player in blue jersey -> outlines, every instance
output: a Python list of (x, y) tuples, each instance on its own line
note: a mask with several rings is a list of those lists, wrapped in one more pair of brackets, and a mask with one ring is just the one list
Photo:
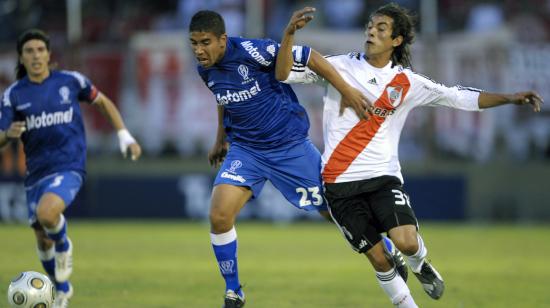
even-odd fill
[[(320, 154), (308, 138), (309, 121), (307, 115), (290, 86), (279, 81), (286, 79), (285, 70), (278, 64), (279, 43), (268, 39), (249, 39), (226, 36), (223, 18), (217, 13), (212, 11), (199, 11), (192, 18), (189, 28), (191, 45), (195, 56), (199, 63), (198, 72), (206, 85), (213, 93), (218, 104), (218, 128), (216, 141), (209, 155), (210, 164), (221, 167), (215, 179), (210, 212), (211, 240), (221, 273), (226, 283), (225, 307), (242, 307), (246, 301), (239, 280), (237, 260), (237, 236), (234, 226), (236, 216), (249, 199), (257, 197), (266, 181), (270, 181), (295, 207), (309, 211), (318, 211), (325, 217), (330, 217), (322, 190), (322, 182), (320, 174), (321, 162)], [(342, 95), (344, 104), (354, 109), (360, 118), (364, 118), (368, 102), (359, 91), (349, 86), (321, 55), (308, 46), (292, 46), (293, 61), (292, 70), (303, 71), (306, 66), (330, 82)], [(312, 18), (313, 8), (305, 8), (294, 13), (286, 30), (293, 32), (305, 26)]]
[(25, 182), (29, 212), (29, 221), (36, 235), (39, 257), (45, 270), (55, 283), (57, 292), (54, 307), (67, 307), (69, 299), (72, 295), (73, 289), (68, 279), (72, 272), (72, 244), (67, 235), (67, 224), (63, 212), (70, 205), (82, 185), (85, 176), (86, 146), (84, 127), (79, 102), (86, 102), (98, 107), (117, 131), (121, 150), (125, 156), (128, 150), (132, 160), (137, 160), (141, 154), (141, 148), (125, 127), (120, 114), (112, 101), (94, 87), (89, 80), (78, 72), (51, 70), (49, 66), (50, 57), (49, 38), (43, 31), (32, 29), (22, 33), (17, 42), (18, 64), (16, 68), (16, 81), (4, 92), (0, 113), (0, 146), (4, 146), (9, 142), (20, 138), (23, 142), (26, 157), (27, 171)]

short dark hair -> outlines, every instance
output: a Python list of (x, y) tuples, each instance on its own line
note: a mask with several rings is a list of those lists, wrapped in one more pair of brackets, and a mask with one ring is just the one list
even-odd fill
[[(48, 35), (43, 31), (39, 29), (29, 29), (24, 32), (18, 37), (17, 42), (16, 48), (17, 50), (18, 56), (22, 56), (22, 51), (24, 44), (30, 40), (37, 39), (35, 40), (40, 40), (44, 42), (48, 51), (50, 50), (50, 40)], [(19, 80), (28, 74), (23, 64), (19, 63), (19, 58), (17, 64), (15, 71), (16, 71), (16, 79)]]
[(191, 20), (189, 27), (189, 32), (209, 32), (213, 33), (218, 37), (226, 33), (224, 20), (222, 16), (218, 13), (213, 11), (207, 10), (201, 10), (194, 14)]
[(401, 35), (403, 38), (403, 43), (395, 48), (392, 54), (392, 59), (393, 65), (398, 64), (402, 65), (404, 67), (411, 67), (411, 62), (410, 45), (414, 42), (415, 34), (414, 26), (416, 17), (413, 15), (406, 9), (394, 3), (390, 3), (379, 8), (371, 14), (369, 19), (377, 15), (382, 15), (387, 16), (393, 19), (392, 34), (392, 38), (395, 38)]

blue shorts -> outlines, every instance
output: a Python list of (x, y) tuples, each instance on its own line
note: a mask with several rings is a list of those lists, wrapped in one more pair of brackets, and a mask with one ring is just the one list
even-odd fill
[(321, 174), (321, 156), (318, 150), (309, 140), (277, 149), (264, 150), (252, 149), (233, 143), (215, 179), (214, 185), (225, 184), (249, 187), (252, 191), (254, 199), (259, 195), (267, 179), (283, 194), (285, 198), (297, 208), (309, 211), (314, 210), (327, 210), (327, 205), (324, 197)]
[(81, 175), (74, 171), (68, 171), (66, 172), (60, 172), (49, 175), (41, 179), (31, 186), (26, 188), (27, 205), (28, 209), (29, 221), (31, 225), (37, 221), (36, 210), (41, 197), (46, 193), (53, 193), (60, 197), (64, 202), (67, 209), (70, 206), (76, 195), (80, 189), (83, 183), (83, 179)]

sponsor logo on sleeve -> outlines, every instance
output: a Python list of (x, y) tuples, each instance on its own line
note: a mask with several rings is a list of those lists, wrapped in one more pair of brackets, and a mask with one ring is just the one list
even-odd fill
[(269, 66), (271, 63), (271, 61), (267, 61), (259, 52), (257, 47), (253, 46), (253, 43), (250, 41), (245, 41), (241, 43), (241, 44), (251, 57), (259, 63), (265, 66)]

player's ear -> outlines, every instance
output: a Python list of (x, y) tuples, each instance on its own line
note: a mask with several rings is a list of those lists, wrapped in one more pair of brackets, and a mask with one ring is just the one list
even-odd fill
[(227, 40), (227, 35), (228, 34), (224, 33), (220, 35), (220, 41), (225, 44)]
[(395, 48), (399, 46), (403, 43), (403, 37), (404, 36), (401, 35), (397, 36), (397, 37), (393, 39), (392, 46)]

